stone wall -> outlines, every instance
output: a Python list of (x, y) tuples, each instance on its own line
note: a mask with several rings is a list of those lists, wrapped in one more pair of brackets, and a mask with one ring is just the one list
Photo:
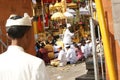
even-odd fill
[(112, 7), (113, 19), (113, 27), (114, 31), (115, 45), (115, 49), (114, 53), (117, 55), (115, 55), (116, 57), (115, 58), (117, 66), (116, 64), (116, 66), (118, 78), (118, 80), (120, 80), (120, 76), (119, 78), (120, 72), (120, 0), (111, 0), (112, 4), (111, 3)]

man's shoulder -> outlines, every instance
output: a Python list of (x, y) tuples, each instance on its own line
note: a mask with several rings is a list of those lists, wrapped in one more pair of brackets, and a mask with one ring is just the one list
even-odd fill
[(69, 48), (68, 51), (68, 53), (70, 53), (74, 51), (72, 48)]
[[(20, 53), (16, 54), (18, 53), (14, 54), (10, 54), (5, 52), (5, 53), (0, 54), (0, 61), (6, 60), (7, 58), (11, 58), (12, 58), (13, 59), (10, 59), (10, 61), (8, 62), (15, 61), (19, 61), (19, 64), (23, 64), (36, 65), (37, 66), (38, 64), (38, 66), (44, 63), (45, 62), (41, 59), (35, 56), (28, 53), (22, 52), (24, 53)], [(15, 57), (13, 58), (12, 57)]]
[(29, 55), (26, 56), (26, 60), (29, 64), (33, 64), (31, 65), (38, 67), (36, 66), (44, 65), (44, 61), (42, 59), (35, 56), (31, 55), (27, 53)]
[(28, 53), (24, 53), (21, 55), (22, 59), (23, 57), (25, 61), (33, 63), (40, 63), (44, 61), (42, 59)]

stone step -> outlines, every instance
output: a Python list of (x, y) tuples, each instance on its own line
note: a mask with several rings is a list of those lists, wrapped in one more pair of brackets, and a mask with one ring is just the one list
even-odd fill
[(90, 75), (94, 75), (94, 70), (91, 70), (87, 72), (88, 76), (90, 73)]
[[(88, 71), (86, 75), (94, 75), (94, 71)], [(99, 76), (102, 76), (102, 72), (99, 72)], [(106, 74), (104, 71), (103, 75), (104, 73), (104, 78)]]
[[(86, 74), (75, 78), (75, 80), (95, 80), (95, 79), (94, 75), (90, 75)], [(98, 80), (103, 80), (101, 76), (100, 75), (100, 79)], [(105, 78), (105, 80), (106, 80), (106, 79)]]
[[(86, 65), (86, 69), (89, 70), (94, 70), (93, 58), (91, 57), (89, 58), (85, 61)], [(101, 63), (99, 59), (98, 60), (98, 66), (100, 70), (101, 68)], [(104, 72), (105, 70), (105, 65), (104, 60), (103, 58), (103, 62)]]
[[(94, 75), (94, 71), (93, 58), (91, 57), (86, 60), (85, 61), (86, 65), (86, 69), (89, 71), (87, 73), (81, 76), (75, 78), (75, 80), (95, 80)], [(100, 79), (98, 80), (103, 80), (101, 74), (102, 76), (101, 71), (101, 64), (99, 59), (98, 58), (98, 63), (99, 71), (99, 75)], [(104, 77), (105, 75), (105, 65), (104, 60), (103, 58), (103, 62), (104, 72)]]
[(77, 80), (95, 80), (94, 75), (89, 75), (85, 74), (85, 75), (80, 76), (74, 79)]

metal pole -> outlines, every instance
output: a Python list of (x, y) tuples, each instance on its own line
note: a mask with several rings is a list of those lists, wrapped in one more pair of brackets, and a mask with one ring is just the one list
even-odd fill
[(4, 47), (5, 48), (7, 49), (7, 45), (0, 39), (0, 42)]
[[(101, 49), (100, 51), (100, 55), (99, 55), (101, 63), (101, 67), (102, 75), (102, 79), (105, 80), (104, 73), (103, 60), (102, 54), (103, 55), (102, 53), (101, 55)], [(100, 45), (102, 45), (101, 42)]]
[[(99, 54), (101, 66), (102, 78), (102, 80), (105, 80), (104, 71), (103, 63), (103, 59), (102, 54), (103, 56), (101, 49), (100, 52), (100, 56)], [(99, 25), (97, 26), (98, 30), (98, 37), (100, 42), (99, 45), (100, 43), (100, 48), (102, 48), (101, 38), (100, 34), (100, 30)]]
[(98, 34), (99, 42), (101, 40), (100, 31), (99, 25), (97, 26), (98, 30)]
[(98, 17), (98, 21), (99, 21), (101, 33), (103, 42), (104, 49), (104, 53), (106, 62), (107, 70), (108, 68), (109, 79), (112, 80), (117, 80), (117, 76), (115, 68), (114, 60), (110, 46), (110, 42), (107, 29), (106, 26), (104, 15), (103, 7), (102, 4), (102, 0), (95, 0), (96, 6)]
[(98, 61), (96, 51), (96, 43), (95, 30), (95, 25), (94, 27), (92, 16), (93, 18), (93, 13), (92, 0), (90, 0), (90, 10), (91, 14), (90, 21), (90, 27), (91, 31), (92, 45), (93, 45), (92, 48), (93, 57), (94, 67), (94, 72), (95, 80), (99, 80), (99, 74)]
[(42, 12), (43, 24), (43, 28), (45, 32), (45, 22), (44, 11), (44, 7), (43, 0), (41, 0)]
[(99, 80), (99, 76), (98, 63), (96, 51), (96, 43), (95, 32), (93, 22), (92, 17), (90, 17), (90, 27), (91, 31), (92, 43), (93, 46), (92, 47), (93, 58), (94, 66), (94, 71), (95, 75), (93, 76), (95, 76), (95, 80)]

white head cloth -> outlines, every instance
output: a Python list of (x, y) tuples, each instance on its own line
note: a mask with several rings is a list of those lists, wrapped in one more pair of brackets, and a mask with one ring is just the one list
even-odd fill
[(6, 27), (15, 26), (32, 26), (31, 20), (30, 16), (26, 13), (24, 13), (24, 17), (23, 17), (19, 19), (14, 20), (9, 18), (16, 16), (15, 14), (9, 15), (11, 16), (7, 19), (6, 26)]
[(65, 48), (69, 47), (71, 46), (67, 44), (66, 43)]
[(62, 47), (60, 46), (56, 46), (57, 49)]
[(89, 43), (90, 41), (91, 40), (87, 40), (86, 43)]
[(71, 27), (71, 24), (69, 23), (67, 23), (67, 28)]

